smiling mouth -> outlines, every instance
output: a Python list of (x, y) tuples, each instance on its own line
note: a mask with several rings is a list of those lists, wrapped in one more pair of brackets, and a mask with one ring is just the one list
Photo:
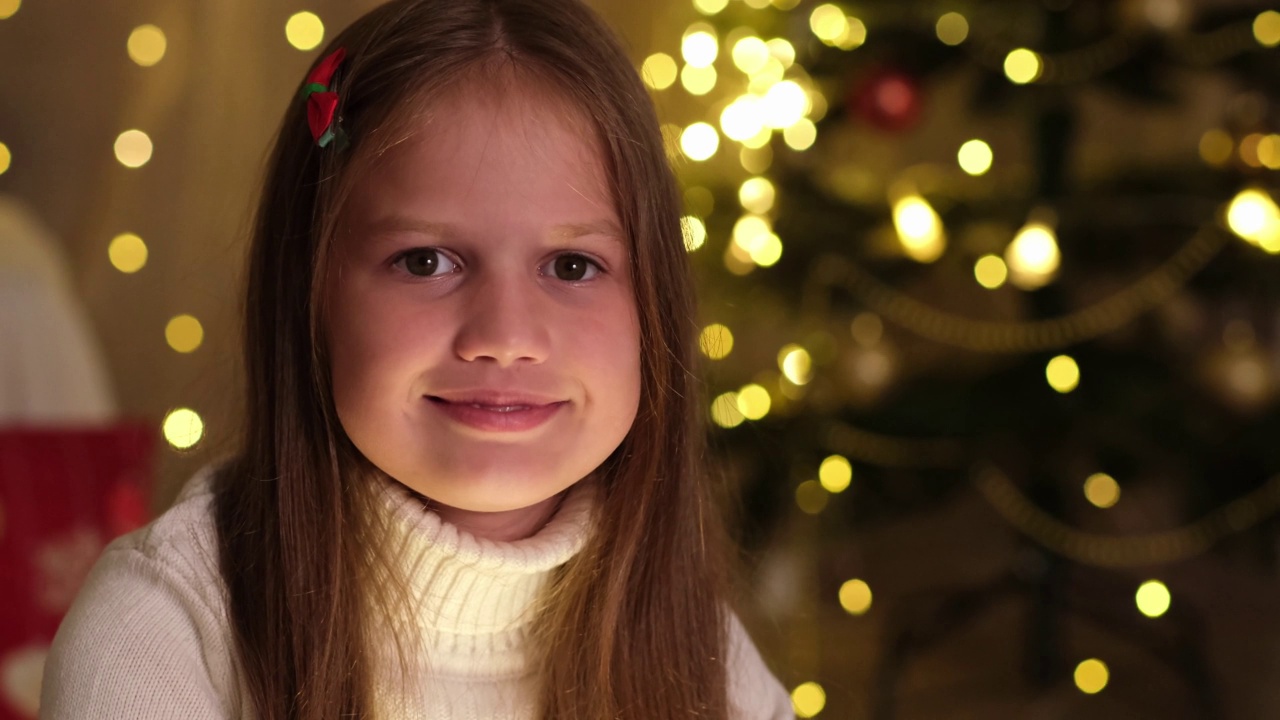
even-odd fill
[(524, 411), (546, 407), (546, 405), (518, 404), (493, 404), (474, 402), (456, 402), (433, 396), (427, 396), (428, 399), (436, 403), (464, 406), (492, 412), (505, 413)]
[(467, 399), (452, 401), (436, 396), (426, 396), (432, 406), (438, 408), (445, 417), (456, 423), (487, 432), (516, 432), (534, 429), (551, 420), (568, 401), (537, 403), (501, 399), (491, 402), (472, 401)]

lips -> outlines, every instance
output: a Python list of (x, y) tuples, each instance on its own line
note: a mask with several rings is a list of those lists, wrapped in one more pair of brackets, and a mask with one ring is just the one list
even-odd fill
[(552, 419), (569, 402), (526, 394), (487, 392), (469, 392), (438, 396), (432, 395), (426, 396), (431, 406), (453, 421), (472, 428), (489, 432), (518, 432), (530, 430), (540, 426)]

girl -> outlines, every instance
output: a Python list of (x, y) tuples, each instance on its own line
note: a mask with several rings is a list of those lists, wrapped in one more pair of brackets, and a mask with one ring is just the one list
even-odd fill
[(108, 547), (58, 633), (45, 671), (43, 718), (343, 718), (791, 718), (790, 702), (725, 604), (726, 547), (702, 472), (701, 404), (693, 370), (693, 301), (679, 221), (678, 195), (647, 93), (613, 35), (578, 0), (397, 0), (373, 10), (333, 40), (287, 112), (271, 158), (251, 249), (244, 335), (248, 409), (242, 451), (234, 461), (194, 479), (165, 516)]

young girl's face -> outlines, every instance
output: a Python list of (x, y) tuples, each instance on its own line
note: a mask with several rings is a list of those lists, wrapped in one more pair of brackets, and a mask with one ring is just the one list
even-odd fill
[(514, 82), (495, 88), (461, 89), (434, 103), (410, 140), (393, 147), (357, 185), (344, 214), (328, 288), (327, 324), (334, 396), (341, 423), (356, 447), (381, 470), (461, 518), (497, 512), (505, 528), (545, 519), (557, 495), (596, 468), (620, 444), (636, 417), (640, 388), (639, 331), (627, 249), (594, 132), (555, 95)]

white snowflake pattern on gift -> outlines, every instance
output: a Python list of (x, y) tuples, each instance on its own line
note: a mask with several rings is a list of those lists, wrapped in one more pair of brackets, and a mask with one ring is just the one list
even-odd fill
[(71, 604), (105, 545), (99, 531), (86, 527), (78, 527), (44, 544), (35, 554), (33, 561), (37, 574), (35, 596), (41, 608), (51, 613), (63, 614)]

